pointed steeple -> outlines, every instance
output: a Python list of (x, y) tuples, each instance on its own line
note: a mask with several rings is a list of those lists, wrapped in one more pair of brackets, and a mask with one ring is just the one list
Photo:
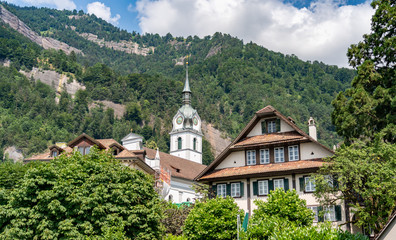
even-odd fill
[(186, 105), (190, 105), (191, 103), (191, 92), (189, 84), (188, 73), (188, 62), (186, 62), (186, 76), (184, 88), (182, 94), (183, 92), (183, 104)]

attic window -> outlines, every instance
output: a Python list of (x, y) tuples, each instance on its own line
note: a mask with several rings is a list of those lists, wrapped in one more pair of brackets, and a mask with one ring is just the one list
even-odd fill
[(52, 151), (51, 152), (51, 157), (57, 157), (58, 155), (58, 151), (54, 150)]
[(176, 173), (177, 171), (179, 174), (180, 170), (181, 169), (176, 169)]
[(271, 133), (280, 132), (280, 119), (269, 119), (261, 122), (262, 134)]
[(86, 155), (89, 154), (91, 146), (86, 147), (82, 146), (80, 146), (79, 145), (78, 150), (82, 155)]

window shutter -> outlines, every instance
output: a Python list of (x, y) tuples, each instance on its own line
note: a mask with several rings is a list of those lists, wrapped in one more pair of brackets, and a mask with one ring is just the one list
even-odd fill
[(300, 187), (300, 191), (303, 192), (305, 190), (305, 186), (304, 179), (302, 176), (301, 178), (299, 178)]
[(273, 180), (269, 180), (268, 183), (268, 190), (270, 195), (270, 191), (272, 190), (273, 192), (274, 189)]
[(266, 121), (262, 121), (261, 123), (262, 133), (263, 134), (267, 133), (266, 128)]
[(318, 212), (318, 222), (324, 222), (324, 217), (323, 208), (322, 206), (318, 206), (317, 210)]
[(258, 195), (258, 182), (256, 181), (254, 182), (253, 183), (253, 195)]
[(214, 193), (214, 197), (218, 196), (217, 195), (217, 185), (212, 185), (212, 189)]
[(243, 197), (244, 195), (244, 182), (240, 182), (240, 196)]
[(285, 192), (289, 190), (289, 179), (285, 178), (287, 179), (284, 179), (284, 188)]
[(231, 196), (231, 184), (226, 184), (226, 194), (227, 196)]
[(340, 205), (336, 205), (335, 208), (335, 213), (336, 221), (340, 221), (342, 220), (341, 207)]
[(279, 132), (280, 132), (280, 119), (276, 119), (276, 131)]

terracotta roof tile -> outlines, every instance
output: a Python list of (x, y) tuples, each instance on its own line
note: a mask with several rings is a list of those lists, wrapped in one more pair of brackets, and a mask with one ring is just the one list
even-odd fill
[(115, 158), (138, 158), (136, 154), (135, 155), (132, 151), (126, 150), (121, 151), (117, 156), (116, 154)]
[(285, 174), (285, 172), (292, 171), (295, 173), (307, 171), (312, 171), (313, 169), (317, 169), (322, 166), (325, 162), (318, 159), (313, 160), (305, 160), (292, 162), (278, 163), (274, 163), (263, 165), (246, 166), (238, 167), (226, 168), (213, 171), (213, 172), (202, 177), (198, 180), (204, 180), (224, 178), (237, 177), (236, 178), (241, 176), (245, 177), (248, 175), (272, 176)]
[(246, 138), (237, 143), (233, 146), (230, 148), (234, 148), (244, 146), (253, 145), (257, 144), (276, 143), (293, 140), (304, 140), (308, 139), (295, 131), (290, 131), (292, 132), (287, 132), (275, 133), (260, 135), (249, 137)]
[(265, 113), (275, 112), (274, 111), (276, 110), (270, 105), (269, 105), (265, 107), (256, 112), (256, 114)]
[[(189, 160), (175, 156), (162, 152), (160, 152), (160, 163), (162, 168), (165, 168), (171, 171), (171, 176), (178, 177), (190, 180), (192, 180), (207, 166), (197, 163), (193, 162)], [(146, 156), (151, 159), (154, 159), (156, 154), (156, 150), (147, 148), (143, 148), (146, 150)]]
[(112, 139), (94, 139), (99, 142), (108, 149), (110, 145), (115, 144), (119, 144), (116, 140)]

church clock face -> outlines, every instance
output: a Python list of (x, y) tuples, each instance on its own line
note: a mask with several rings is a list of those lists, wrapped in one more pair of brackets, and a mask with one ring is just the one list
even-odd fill
[(198, 125), (198, 120), (195, 116), (193, 119), (193, 123), (195, 126)]
[(178, 125), (179, 124), (180, 125), (182, 123), (183, 119), (181, 116), (179, 116), (176, 121)]

